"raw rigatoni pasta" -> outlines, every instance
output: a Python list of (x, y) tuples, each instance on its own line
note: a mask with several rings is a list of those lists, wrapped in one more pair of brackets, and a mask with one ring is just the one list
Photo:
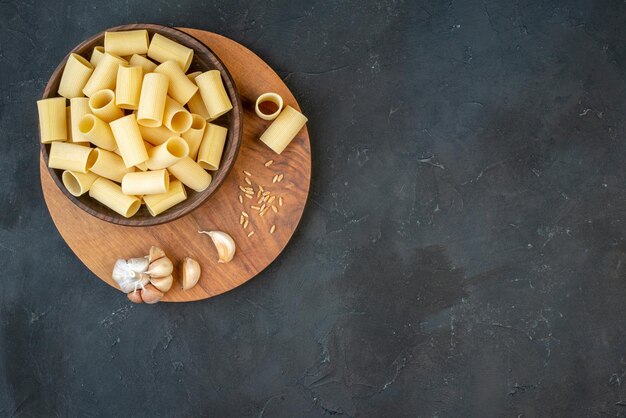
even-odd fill
[(96, 46), (93, 50), (90, 59), (90, 64), (95, 68), (101, 60), (104, 55), (104, 47), (102, 46)]
[(72, 126), (71, 119), (71, 110), (70, 106), (66, 106), (66, 124), (67, 142), (73, 143), (74, 141), (73, 140), (71, 126)]
[(217, 70), (211, 70), (197, 76), (195, 79), (196, 84), (198, 85), (201, 96), (204, 103), (210, 116), (210, 120), (213, 120), (231, 110), (233, 106), (224, 87), (220, 72)]
[(177, 62), (173, 60), (168, 60), (158, 66), (153, 72), (167, 76), (169, 81), (168, 94), (170, 96), (179, 103), (185, 105), (198, 90), (198, 88), (185, 74)]
[(168, 83), (168, 78), (162, 74), (151, 73), (145, 75), (143, 80), (140, 97), (139, 105), (137, 113), (137, 120), (140, 125), (148, 127), (157, 127), (162, 126), (163, 114), (167, 97)]
[(180, 104), (170, 97), (168, 96), (166, 99), (163, 115), (163, 125), (175, 133), (180, 134), (186, 131), (191, 127), (192, 121), (191, 114)]
[(135, 110), (138, 108), (143, 78), (143, 69), (139, 66), (119, 66), (117, 76), (115, 96), (115, 104), (120, 108), (124, 109)]
[[(269, 92), (261, 95), (257, 98), (255, 105), (255, 112), (257, 116), (264, 120), (274, 120), (280, 113), (282, 109), (283, 105), (283, 100), (281, 96), (276, 93)], [(264, 111), (263, 103), (272, 103), (276, 105), (276, 109), (272, 111), (268, 112)]]
[(93, 160), (89, 170), (98, 175), (119, 183), (122, 182), (123, 177), (127, 174), (135, 171), (134, 167), (127, 168), (124, 163), (121, 157), (113, 152), (108, 151), (97, 148), (93, 149)]
[(131, 167), (148, 160), (148, 156), (137, 122), (135, 113), (113, 121), (110, 125), (126, 167)]
[(148, 73), (153, 72), (158, 65), (147, 58), (141, 55), (134, 54), (128, 61), (131, 66), (138, 66), (143, 67), (144, 73)]
[(51, 143), (48, 161), (48, 167), (56, 169), (67, 170), (82, 173), (86, 173), (93, 162), (91, 157), (93, 149), (80, 145), (62, 142), (55, 142)]
[(84, 116), (91, 113), (89, 106), (89, 98), (84, 97), (70, 98), (71, 124), (69, 128), (68, 128), (71, 133), (72, 143), (82, 143), (89, 142), (89, 138), (82, 133), (79, 128), (79, 125), (83, 117)]
[(94, 69), (93, 65), (83, 57), (75, 53), (71, 53), (65, 65), (58, 90), (58, 94), (69, 99), (76, 97), (83, 97), (83, 93), (82, 91), (89, 79)]
[(171, 131), (164, 126), (161, 126), (154, 128), (147, 127), (139, 125), (140, 131), (144, 140), (154, 145), (160, 145), (168, 139), (173, 136), (177, 136), (177, 134)]
[(212, 180), (212, 176), (199, 165), (189, 157), (187, 157), (182, 159), (172, 166), (168, 167), (168, 171), (175, 177), (188, 187), (198, 192), (203, 191), (208, 188)]
[(169, 189), (166, 193), (154, 195), (147, 195), (143, 196), (143, 200), (148, 210), (152, 216), (156, 216), (159, 214), (185, 200), (187, 196), (185, 188), (181, 182), (177, 180), (170, 182)]
[(49, 143), (55, 141), (64, 141), (68, 139), (67, 130), (66, 105), (66, 99), (63, 97), (56, 97), (58, 98), (53, 98), (38, 100), (37, 103), (39, 117), (40, 133), (41, 143)]
[(166, 169), (161, 170), (129, 173), (125, 175), (122, 181), (122, 189), (125, 194), (132, 195), (149, 195), (166, 193), (169, 188), (169, 175)]
[(79, 132), (84, 136), (92, 143), (98, 147), (111, 151), (116, 149), (118, 147), (109, 124), (108, 124), (92, 114), (85, 114), (80, 120), (78, 126)]
[(217, 170), (219, 167), (227, 134), (227, 128), (210, 123), (209, 122), (206, 126), (201, 144), (198, 152), (197, 161), (202, 168), (210, 170)]
[(150, 58), (160, 63), (170, 60), (176, 61), (184, 72), (188, 70), (193, 58), (193, 49), (184, 46), (157, 33), (153, 37), (150, 43), (147, 55)]
[[(202, 99), (199, 89), (191, 98), (187, 103), (187, 105), (191, 113), (200, 115), (206, 120), (210, 119), (209, 113)], [(188, 78), (195, 83), (195, 77), (202, 73), (198, 71), (193, 73), (187, 74)]]
[(146, 54), (148, 50), (149, 40), (148, 30), (142, 30), (121, 31), (113, 32), (105, 32), (104, 41), (104, 51), (110, 53), (120, 56), (124, 56), (136, 54)]
[(128, 63), (124, 59), (116, 55), (110, 54), (105, 52), (102, 58), (98, 63), (89, 80), (83, 89), (83, 93), (87, 96), (90, 97), (98, 91), (105, 89), (114, 89), (117, 76), (117, 72), (119, 65), (125, 65)]
[(116, 104), (116, 97), (114, 91), (109, 89), (104, 89), (96, 92), (89, 98), (89, 106), (93, 114), (101, 119), (105, 122), (109, 123), (124, 116), (124, 112)]
[(70, 194), (77, 197), (82, 195), (87, 192), (93, 183), (99, 176), (92, 172), (82, 173), (65, 170), (62, 175), (62, 181), (64, 185)]
[(120, 186), (105, 178), (98, 178), (92, 185), (89, 191), (89, 196), (121, 215), (127, 218), (132, 217), (139, 209), (141, 205), (141, 201), (138, 197), (125, 195)]
[(204, 132), (207, 124), (205, 119), (201, 116), (196, 114), (192, 114), (192, 125), (187, 131), (182, 134), (182, 138), (188, 143), (189, 147), (189, 157), (195, 160), (197, 156), (200, 145), (202, 141)]
[(272, 123), (262, 135), (259, 139), (275, 152), (280, 155), (287, 146), (304, 126), (307, 122), (307, 118), (289, 105), (287, 105), (277, 118)]
[(187, 157), (189, 152), (189, 148), (185, 140), (180, 137), (175, 136), (170, 138), (163, 144), (151, 148), (148, 152), (149, 159), (146, 162), (148, 169), (153, 170), (163, 169), (169, 167), (177, 162), (181, 159)]

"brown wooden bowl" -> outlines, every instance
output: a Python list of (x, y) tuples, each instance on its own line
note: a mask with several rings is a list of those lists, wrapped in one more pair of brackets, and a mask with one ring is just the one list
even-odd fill
[[(153, 217), (143, 205), (137, 213), (131, 218), (125, 218), (86, 195), (76, 197), (70, 194), (62, 183), (62, 170), (48, 168), (51, 176), (56, 184), (69, 200), (86, 212), (98, 218), (111, 223), (129, 226), (148, 226), (166, 223), (186, 215), (204, 203), (221, 185), (234, 165), (241, 143), (243, 128), (243, 118), (241, 101), (233, 79), (222, 61), (205, 45), (193, 37), (174, 28), (151, 24), (130, 24), (107, 29), (107, 31), (117, 31), (141, 29), (146, 29), (152, 37), (156, 32), (194, 50), (193, 60), (188, 72), (217, 69), (221, 72), (226, 90), (233, 105), (233, 109), (213, 122), (228, 128), (224, 151), (219, 170), (211, 172), (213, 179), (209, 187), (202, 192), (195, 192), (188, 187), (186, 200), (161, 214)], [(44, 91), (42, 98), (56, 97), (63, 70), (70, 53), (75, 53), (85, 57), (88, 61), (94, 47), (104, 44), (104, 30), (79, 44), (62, 60), (53, 73)], [(41, 150), (47, 167), (50, 144), (41, 144)]]

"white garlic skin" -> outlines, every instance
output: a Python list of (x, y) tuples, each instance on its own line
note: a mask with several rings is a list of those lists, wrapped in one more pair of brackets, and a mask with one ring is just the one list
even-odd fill
[(129, 293), (138, 289), (143, 289), (145, 285), (149, 283), (149, 277), (142, 272), (133, 269), (141, 269), (142, 265), (140, 261), (142, 259), (132, 259), (128, 261), (122, 259), (118, 259), (115, 264), (112, 274), (112, 278), (116, 281), (123, 293)]

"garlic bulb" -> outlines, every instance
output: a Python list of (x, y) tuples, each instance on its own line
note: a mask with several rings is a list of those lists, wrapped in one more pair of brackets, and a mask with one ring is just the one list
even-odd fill
[(148, 260), (144, 258), (135, 258), (127, 261), (123, 259), (118, 259), (115, 264), (112, 274), (112, 278), (117, 282), (121, 290), (125, 293), (129, 293), (138, 289), (143, 289), (145, 285), (149, 283), (149, 277), (145, 272), (148, 267), (147, 262)]
[(170, 274), (169, 276), (163, 277), (151, 277), (149, 282), (159, 290), (163, 292), (165, 292), (169, 291), (173, 284), (173, 276)]
[(116, 281), (122, 291), (127, 294), (128, 299), (136, 303), (146, 302), (147, 303), (157, 303), (163, 296), (163, 292), (167, 292), (171, 287), (173, 283), (173, 263), (165, 254), (161, 248), (152, 246), (149, 255), (141, 258), (132, 258), (128, 260), (118, 259), (115, 264), (112, 274), (112, 278)]
[(228, 234), (224, 232), (220, 231), (198, 231), (198, 233), (205, 234), (209, 236), (212, 240), (217, 250), (219, 259), (218, 260), (219, 263), (226, 263), (231, 261), (235, 255), (236, 247), (235, 243), (232, 237)]
[(197, 283), (200, 277), (201, 269), (199, 263), (195, 260), (187, 256), (183, 261), (182, 266), (182, 286), (183, 290), (188, 290), (194, 287)]

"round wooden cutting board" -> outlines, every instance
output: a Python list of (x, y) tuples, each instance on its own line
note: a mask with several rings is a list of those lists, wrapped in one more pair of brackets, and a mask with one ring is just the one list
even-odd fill
[[(308, 133), (305, 127), (280, 156), (276, 154), (257, 139), (271, 122), (260, 119), (254, 112), (255, 99), (264, 92), (274, 91), (283, 97), (284, 103), (300, 110), (296, 100), (277, 74), (262, 60), (252, 52), (234, 41), (216, 34), (195, 29), (181, 28), (186, 32), (203, 42), (216, 53), (230, 71), (240, 94), (244, 112), (242, 145), (234, 167), (222, 186), (206, 203), (187, 216), (166, 224), (149, 227), (128, 227), (111, 224), (93, 217), (72, 204), (57, 187), (40, 157), (40, 170), (43, 193), (51, 216), (61, 235), (78, 258), (97, 276), (112, 286), (117, 287), (110, 274), (116, 259), (145, 256), (152, 245), (160, 246), (177, 265), (187, 255), (199, 261), (202, 271), (199, 283), (189, 291), (181, 290), (178, 265), (174, 272), (175, 284), (161, 301), (178, 302), (201, 300), (224, 293), (248, 281), (268, 266), (284, 249), (294, 232), (301, 218), (309, 191), (311, 171), (311, 153)], [(262, 217), (249, 206), (257, 204), (257, 200), (243, 198), (243, 205), (239, 202), (240, 184), (246, 187), (244, 169), (252, 174), (250, 178), (256, 191), (259, 184), (276, 196), (277, 213), (270, 210)], [(231, 234), (237, 245), (236, 256), (230, 263), (222, 264), (217, 262), (217, 253), (211, 239), (197, 230), (221, 230)], [(249, 214), (249, 224), (245, 231), (239, 223), (242, 209)], [(276, 174), (284, 174), (281, 182), (271, 183)], [(284, 206), (278, 206), (278, 196), (283, 196)], [(265, 167), (267, 160), (274, 160), (271, 166)], [(274, 234), (270, 234), (271, 225), (276, 225)]]

